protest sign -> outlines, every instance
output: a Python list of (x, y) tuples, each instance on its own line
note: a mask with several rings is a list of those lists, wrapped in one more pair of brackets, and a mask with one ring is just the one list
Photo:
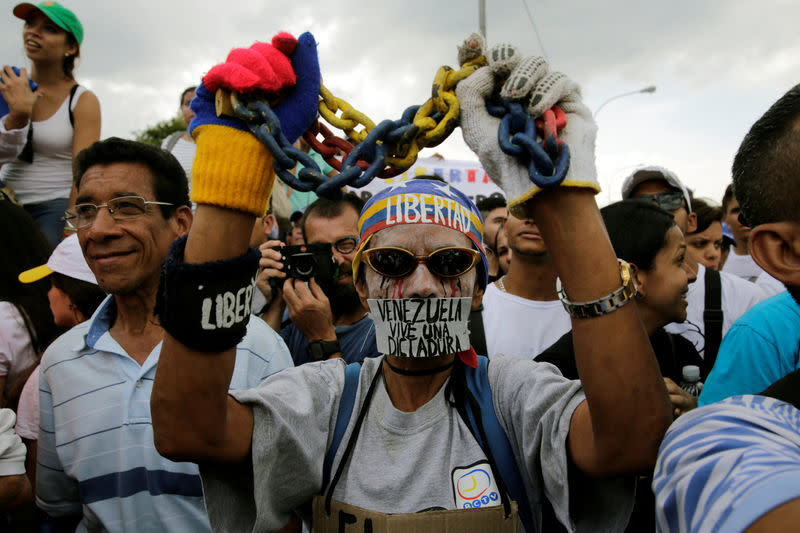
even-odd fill
[(460, 352), (470, 348), (468, 322), (472, 298), (463, 298), (416, 298), (394, 299), (368, 299), (371, 316), (374, 323), (377, 347), (381, 353), (405, 357), (432, 357)]

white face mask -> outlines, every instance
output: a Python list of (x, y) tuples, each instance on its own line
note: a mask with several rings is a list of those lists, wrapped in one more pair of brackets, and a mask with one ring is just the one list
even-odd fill
[(471, 298), (456, 298), (368, 299), (370, 315), (375, 325), (377, 348), (381, 353), (404, 357), (433, 357), (461, 352), (470, 348), (468, 322), (471, 305)]

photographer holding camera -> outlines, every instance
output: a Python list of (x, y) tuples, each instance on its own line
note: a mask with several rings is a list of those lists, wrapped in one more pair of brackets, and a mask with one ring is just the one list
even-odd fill
[[(358, 243), (358, 229), (357, 224), (363, 201), (351, 192), (337, 201), (320, 198), (307, 207), (300, 222), (306, 245), (281, 247), (282, 243), (274, 240), (268, 241), (261, 246), (262, 256), (257, 286), (271, 304), (261, 317), (283, 337), (296, 365), (341, 356), (348, 362), (360, 361), (365, 358), (379, 355), (375, 341), (373, 320), (367, 315), (368, 309), (356, 292), (352, 274), (352, 262)], [(286, 308), (290, 314), (288, 323), (280, 323)]]

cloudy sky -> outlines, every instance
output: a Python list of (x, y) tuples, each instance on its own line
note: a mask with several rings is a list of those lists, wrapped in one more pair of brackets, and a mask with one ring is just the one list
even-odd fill
[[(597, 166), (603, 190), (598, 200), (604, 204), (619, 198), (621, 181), (640, 164), (660, 164), (674, 170), (698, 195), (719, 199), (730, 178), (730, 164), (741, 140), (751, 125), (777, 98), (798, 81), (800, 50), (796, 27), (800, 5), (789, 0), (676, 0), (670, 1), (486, 0), (486, 23), (489, 45), (503, 40), (517, 45), (527, 54), (546, 55), (552, 67), (580, 82), (587, 105), (594, 111), (611, 97), (655, 84), (654, 94), (636, 94), (613, 100), (598, 113)], [(410, 105), (422, 103), (429, 95), (434, 74), (441, 64), (456, 66), (456, 45), (478, 27), (478, 1), (407, 0), (399, 2), (345, 0), (292, 2), (288, 9), (285, 1), (133, 0), (63, 0), (80, 17), (86, 31), (76, 78), (99, 96), (103, 115), (102, 135), (132, 138), (135, 132), (175, 114), (181, 89), (196, 82), (233, 47), (247, 46), (283, 30), (297, 34), (310, 29), (317, 39), (322, 73), (326, 87), (375, 120), (396, 119)], [(9, 2), (7, 16), (0, 18), (0, 47), (4, 64), (27, 65), (21, 42), (22, 22), (11, 15)], [(457, 132), (435, 150), (452, 159), (475, 159)], [(526, 1), (539, 36), (526, 11)]]

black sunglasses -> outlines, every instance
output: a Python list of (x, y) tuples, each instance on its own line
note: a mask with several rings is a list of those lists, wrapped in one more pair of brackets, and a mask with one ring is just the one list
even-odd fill
[(650, 201), (666, 211), (674, 211), (680, 208), (684, 202), (684, 197), (682, 191), (671, 191), (662, 193), (639, 195), (634, 198), (641, 200)]
[(480, 259), (480, 253), (474, 249), (458, 247), (450, 247), (438, 249), (425, 256), (418, 256), (406, 249), (394, 247), (379, 247), (365, 250), (363, 254), (364, 261), (376, 272), (386, 277), (397, 278), (409, 275), (416, 269), (418, 265), (424, 263), (430, 272), (438, 277), (449, 278), (461, 276), (475, 266)]

